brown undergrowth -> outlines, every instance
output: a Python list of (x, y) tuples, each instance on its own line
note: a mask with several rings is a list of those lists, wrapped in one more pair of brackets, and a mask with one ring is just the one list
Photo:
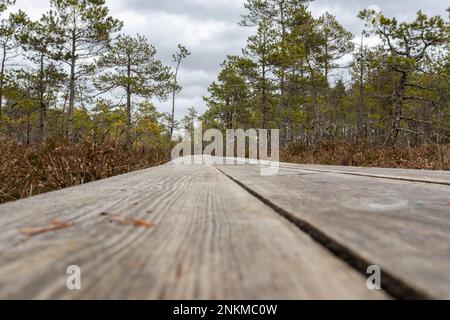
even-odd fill
[(0, 143), (0, 203), (10, 201), (89, 182), (161, 164), (169, 160), (170, 154), (170, 146), (141, 146), (129, 147), (119, 143), (96, 144), (88, 141), (76, 144), (68, 144), (49, 142), (44, 146), (23, 146), (11, 141), (2, 139)]
[[(23, 146), (15, 142), (0, 139), (0, 203), (10, 201), (89, 182), (161, 164), (170, 160), (170, 146), (166, 144), (156, 145), (145, 145), (129, 147), (120, 143), (113, 142), (101, 144), (97, 144), (87, 141), (76, 144), (69, 144), (49, 142), (44, 146)], [(417, 169), (440, 170), (450, 170), (450, 145), (427, 145), (415, 147), (382, 148), (365, 144), (355, 144), (345, 141), (338, 142), (332, 141), (313, 146), (292, 145), (287, 149), (281, 151), (281, 160), (286, 162), (310, 164)]]
[(282, 161), (295, 163), (310, 164), (373, 167), (415, 169), (440, 170), (450, 170), (450, 145), (425, 145), (414, 147), (402, 147), (390, 148), (374, 146), (367, 144), (358, 144), (345, 141), (331, 141), (321, 143), (316, 146), (308, 147), (300, 145), (293, 145), (280, 153)]

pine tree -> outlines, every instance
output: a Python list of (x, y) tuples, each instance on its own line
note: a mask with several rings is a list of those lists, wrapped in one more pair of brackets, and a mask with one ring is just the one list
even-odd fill
[(8, 7), (14, 4), (15, 4), (16, 1), (14, 0), (0, 0), (0, 14), (4, 12), (4, 11), (9, 8)]
[(192, 134), (194, 131), (195, 126), (195, 122), (198, 120), (199, 116), (198, 111), (193, 107), (189, 107), (191, 108), (188, 108), (187, 112), (182, 121), (183, 129), (186, 130)]
[(243, 51), (244, 56), (249, 58), (254, 63), (256, 71), (256, 78), (254, 79), (255, 89), (259, 94), (260, 98), (260, 108), (259, 112), (260, 124), (260, 128), (266, 129), (269, 120), (268, 116), (271, 111), (269, 105), (273, 104), (272, 100), (274, 86), (272, 80), (269, 75), (273, 74), (274, 66), (274, 61), (276, 57), (277, 48), (276, 35), (269, 22), (265, 18), (260, 21), (256, 35), (249, 37), (246, 48)]
[(173, 56), (173, 60), (176, 64), (174, 76), (173, 90), (172, 95), (172, 106), (171, 121), (169, 139), (171, 140), (172, 138), (175, 125), (175, 103), (176, 95), (181, 89), (181, 88), (178, 83), (178, 76), (179, 68), (183, 60), (188, 57), (191, 53), (183, 46), (180, 44), (178, 44), (178, 50)]
[(311, 0), (247, 0), (245, 6), (247, 13), (242, 16), (241, 26), (247, 26), (258, 25), (261, 21), (265, 20), (273, 24), (274, 29), (277, 33), (279, 45), (279, 52), (277, 64), (278, 68), (279, 85), (280, 93), (279, 105), (281, 116), (282, 142), (286, 147), (289, 136), (289, 115), (292, 110), (287, 110), (291, 108), (286, 95), (287, 88), (286, 83), (286, 69), (288, 68), (287, 61), (287, 53), (288, 49), (287, 40), (289, 32), (289, 26), (296, 11), (306, 6)]
[(63, 34), (54, 20), (52, 15), (42, 15), (41, 20), (35, 21), (27, 21), (25, 28), (20, 36), (20, 40), (26, 56), (35, 65), (34, 78), (34, 88), (36, 88), (37, 99), (39, 104), (39, 140), (41, 143), (45, 142), (47, 135), (47, 117), (49, 102), (57, 97), (57, 92), (60, 88), (65, 75), (60, 67), (55, 61), (63, 48)]
[(209, 109), (203, 116), (206, 125), (220, 129), (227, 129), (250, 128), (254, 127), (254, 110), (252, 89), (249, 83), (249, 79), (247, 75), (251, 73), (252, 62), (237, 56), (228, 56), (221, 66), (222, 67), (217, 80), (208, 87), (209, 97), (203, 97)]
[(405, 22), (399, 24), (395, 18), (390, 19), (381, 14), (371, 10), (365, 10), (360, 12), (359, 17), (366, 21), (371, 33), (379, 36), (383, 43), (387, 54), (381, 57), (379, 62), (387, 66), (396, 73), (399, 77), (396, 83), (395, 91), (393, 95), (393, 110), (391, 127), (389, 136), (387, 141), (392, 146), (397, 143), (398, 136), (400, 131), (407, 131), (402, 126), (402, 122), (407, 119), (404, 115), (404, 103), (409, 100), (429, 101), (432, 105), (434, 102), (419, 96), (408, 96), (407, 92), (409, 88), (414, 88), (421, 85), (411, 82), (413, 73), (420, 70), (422, 62), (427, 59), (427, 54), (434, 49), (447, 44), (449, 36), (449, 24), (445, 22), (443, 18), (438, 16), (430, 17), (419, 11), (415, 20), (409, 23)]
[(132, 127), (132, 109), (135, 104), (134, 97), (141, 97), (149, 100), (155, 97), (166, 98), (173, 86), (173, 75), (168, 67), (164, 66), (161, 61), (155, 58), (156, 50), (152, 45), (150, 45), (145, 37), (140, 35), (133, 37), (126, 35), (121, 35), (117, 39), (101, 57), (98, 61), (98, 66), (102, 71), (97, 79), (96, 84), (97, 88), (103, 92), (110, 92), (117, 89), (121, 90), (126, 98), (126, 103), (125, 107), (127, 120), (126, 127), (126, 140), (128, 144), (132, 143), (131, 131)]
[(93, 71), (91, 62), (105, 50), (111, 39), (111, 34), (120, 31), (123, 25), (120, 21), (109, 16), (109, 10), (105, 5), (105, 0), (51, 0), (51, 4), (52, 8), (49, 14), (56, 22), (58, 26), (63, 33), (64, 43), (64, 49), (60, 59), (68, 65), (70, 69), (69, 76), (69, 102), (67, 114), (67, 134), (69, 142), (74, 140), (73, 131), (73, 121), (75, 104), (77, 92), (76, 91), (77, 85), (80, 79)]
[[(18, 57), (18, 50), (20, 46), (17, 35), (21, 33), (21, 29), (26, 19), (26, 14), (22, 11), (17, 12), (19, 13), (10, 14), (8, 18), (2, 18), (0, 21), (0, 126), (2, 122), (2, 117), (4, 94), (8, 63)], [(0, 4), (0, 13), (4, 12), (9, 6), (15, 3), (15, 1), (2, 1)]]

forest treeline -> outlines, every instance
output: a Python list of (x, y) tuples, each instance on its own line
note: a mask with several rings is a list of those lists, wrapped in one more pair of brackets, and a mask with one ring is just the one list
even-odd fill
[(370, 9), (359, 12), (358, 17), (364, 21), (365, 27), (360, 34), (354, 35), (345, 29), (333, 15), (328, 12), (315, 19), (308, 9), (309, 0), (247, 0), (245, 6), (246, 10), (241, 23), (242, 27), (257, 26), (257, 32), (250, 37), (240, 56), (228, 56), (223, 63), (218, 79), (209, 88), (210, 96), (205, 98), (208, 110), (203, 117), (206, 127), (227, 128), (280, 128), (283, 145), (297, 144), (309, 146), (325, 141), (336, 140), (345, 140), (388, 147), (400, 145), (445, 144), (449, 142), (450, 132), (449, 80), (450, 63), (449, 48), (449, 10), (442, 16), (429, 17), (420, 11), (413, 21), (401, 22)]
[[(179, 66), (190, 52), (180, 44), (173, 58), (173, 66), (166, 66), (156, 58), (156, 49), (144, 36), (120, 34), (124, 23), (110, 15), (104, 0), (49, 0), (49, 10), (34, 22), (23, 10), (12, 10), (16, 0), (0, 0), (0, 134), (24, 145), (44, 143), (49, 138), (57, 141), (78, 142), (85, 140), (96, 142), (111, 138), (131, 144), (138, 143), (169, 143), (178, 128), (191, 128), (195, 120), (201, 119), (204, 128), (280, 128), (284, 148), (292, 144), (314, 145), (323, 141), (338, 140), (356, 141), (384, 146), (434, 144), (448, 144), (450, 133), (449, 75), (450, 68), (448, 11), (441, 16), (429, 17), (420, 11), (413, 21), (400, 22), (368, 8), (357, 15), (365, 22), (365, 27), (358, 36), (350, 33), (328, 12), (317, 18), (312, 16), (306, 0), (247, 0), (240, 25), (258, 30), (249, 39), (240, 56), (228, 56), (223, 63), (218, 79), (209, 86), (209, 95), (204, 98), (208, 110), (200, 117), (192, 107), (180, 124), (174, 120), (176, 95), (181, 89), (177, 81)], [(155, 98), (172, 100), (172, 113), (160, 113), (154, 105)]]
[(169, 141), (177, 124), (174, 118), (175, 109), (170, 113), (159, 113), (153, 102), (155, 98), (166, 99), (173, 95), (173, 108), (175, 108), (175, 96), (181, 89), (177, 82), (177, 74), (180, 64), (191, 53), (181, 44), (173, 56), (174, 68), (165, 65), (156, 58), (156, 49), (144, 36), (121, 34), (123, 23), (111, 16), (104, 0), (50, 0), (48, 11), (34, 22), (23, 10), (12, 10), (16, 0), (0, 0), (0, 134), (24, 145), (40, 144), (49, 139), (71, 143), (87, 140), (95, 142), (110, 138), (131, 144), (137, 141), (151, 143)]

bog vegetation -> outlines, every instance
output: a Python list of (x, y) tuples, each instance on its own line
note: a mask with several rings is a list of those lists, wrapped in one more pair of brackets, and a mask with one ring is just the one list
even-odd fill
[[(450, 116), (449, 95), (449, 11), (432, 18), (419, 11), (413, 21), (400, 21), (369, 9), (354, 13), (366, 24), (360, 35), (346, 30), (330, 12), (316, 18), (310, 13), (307, 0), (246, 0), (241, 23), (242, 28), (252, 27), (255, 31), (240, 55), (226, 57), (216, 81), (208, 87), (209, 95), (205, 98), (206, 112), (200, 116), (192, 106), (182, 121), (175, 121), (176, 96), (182, 89), (177, 81), (179, 67), (191, 53), (183, 46), (178, 44), (171, 66), (164, 65), (156, 56), (156, 49), (145, 36), (122, 34), (122, 21), (111, 16), (104, 0), (49, 0), (49, 10), (38, 20), (31, 20), (25, 11), (15, 9), (15, 0), (0, 0), (0, 202), (95, 180), (167, 161), (175, 133), (184, 128), (192, 130), (195, 121), (202, 121), (204, 128), (232, 129), (243, 128), (280, 129), (284, 160), (315, 163), (441, 169), (449, 169)], [(171, 98), (172, 113), (159, 112), (155, 102)]]

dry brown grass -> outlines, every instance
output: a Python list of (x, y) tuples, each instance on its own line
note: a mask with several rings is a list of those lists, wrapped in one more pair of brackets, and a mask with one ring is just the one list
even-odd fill
[(144, 146), (129, 148), (118, 143), (96, 144), (87, 141), (79, 144), (70, 145), (59, 143), (50, 142), (43, 146), (25, 147), (13, 142), (5, 140), (0, 140), (0, 203), (85, 183), (145, 168), (163, 163), (169, 160), (170, 150), (168, 146)]
[[(170, 146), (166, 145), (156, 146), (143, 146), (130, 148), (119, 143), (94, 144), (88, 141), (78, 144), (72, 145), (50, 142), (43, 146), (24, 147), (14, 142), (0, 139), (0, 203), (6, 202), (97, 180), (161, 164), (170, 160)], [(299, 145), (292, 146), (287, 150), (281, 152), (281, 160), (294, 163), (334, 165), (376, 167), (421, 169), (440, 170), (450, 170), (450, 145), (445, 146), (431, 145), (409, 148), (404, 147), (395, 149), (353, 144), (345, 141), (340, 142), (325, 142), (313, 147), (307, 147)]]
[(325, 142), (313, 147), (307, 147), (299, 145), (292, 146), (286, 150), (281, 152), (281, 157), (282, 161), (305, 164), (339, 165), (348, 166), (378, 167), (389, 168), (419, 169), (438, 170), (450, 170), (450, 145), (426, 145), (414, 147), (409, 147), (385, 148), (362, 144), (356, 144), (345, 141), (334, 142)]

